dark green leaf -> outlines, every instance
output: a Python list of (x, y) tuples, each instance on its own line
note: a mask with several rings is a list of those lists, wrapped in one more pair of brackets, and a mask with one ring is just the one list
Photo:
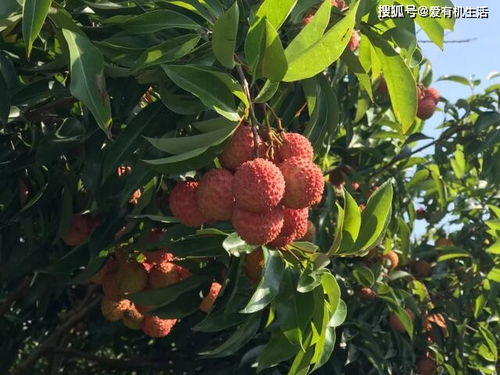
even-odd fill
[(105, 20), (105, 23), (118, 25), (124, 29), (128, 33), (137, 33), (141, 34), (146, 33), (152, 33), (171, 28), (192, 29), (199, 29), (201, 26), (190, 18), (180, 13), (169, 10), (162, 9), (160, 10), (154, 10), (138, 15), (120, 15), (114, 16)]
[(221, 64), (227, 68), (232, 69), (234, 66), (234, 55), (238, 30), (239, 16), (239, 10), (238, 3), (236, 0), (233, 5), (219, 18), (214, 25), (213, 30), (212, 48), (215, 56)]
[(33, 43), (39, 35), (48, 13), (52, 0), (24, 0), (23, 9), (22, 32), (28, 58), (30, 57), (32, 47)]

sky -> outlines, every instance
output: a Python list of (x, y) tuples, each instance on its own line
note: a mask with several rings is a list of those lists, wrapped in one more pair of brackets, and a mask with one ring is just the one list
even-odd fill
[[(425, 56), (431, 61), (433, 68), (433, 77), (434, 81), (431, 86), (436, 88), (445, 98), (453, 102), (460, 98), (465, 98), (471, 95), (472, 91), (469, 87), (450, 81), (438, 81), (439, 77), (446, 75), (458, 75), (481, 80), (481, 84), (475, 88), (473, 92), (480, 92), (490, 85), (500, 83), (500, 76), (488, 82), (487, 77), (491, 72), (500, 72), (500, 0), (452, 0), (455, 6), (487, 6), (489, 10), (489, 19), (468, 19), (462, 18), (456, 20), (454, 31), (445, 33), (445, 41), (454, 41), (474, 39), (466, 43), (444, 43), (444, 51), (432, 43), (421, 43)], [(439, 131), (435, 129), (444, 120), (444, 113), (436, 112), (434, 116), (426, 122), (424, 130), (425, 134), (435, 137), (439, 135)], [(412, 236), (418, 238), (426, 231), (424, 223), (417, 220)], [(418, 40), (428, 40), (427, 36), (421, 30)], [(433, 148), (429, 148), (425, 152), (434, 153)]]

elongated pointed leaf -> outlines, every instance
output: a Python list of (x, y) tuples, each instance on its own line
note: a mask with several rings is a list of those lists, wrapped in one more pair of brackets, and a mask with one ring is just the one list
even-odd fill
[(33, 43), (38, 36), (41, 30), (47, 16), (52, 0), (25, 0), (23, 5), (22, 32), (26, 47), (28, 59), (31, 53)]
[(325, 34), (321, 39), (314, 43), (297, 55), (287, 56), (288, 69), (283, 81), (290, 82), (312, 77), (324, 70), (339, 58), (349, 42), (354, 26), (356, 13), (359, 3), (358, 1), (350, 6), (344, 17), (329, 30)]
[(271, 25), (274, 29), (278, 30), (293, 9), (297, 1), (298, 0), (264, 0), (260, 6), (256, 13), (256, 18), (266, 18)]
[(212, 47), (214, 54), (220, 63), (227, 68), (232, 69), (234, 66), (234, 51), (235, 51), (239, 20), (239, 10), (238, 3), (236, 0), (233, 5), (217, 20), (213, 28), (213, 32)]
[(342, 252), (348, 253), (353, 252), (354, 243), (355, 244), (359, 234), (361, 226), (361, 213), (358, 205), (352, 196), (344, 189), (343, 193), (344, 197), (344, 213), (342, 233), (342, 238), (339, 250), (340, 255)]
[(109, 135), (109, 128), (111, 124), (111, 110), (109, 96), (106, 90), (106, 84), (104, 76), (104, 63), (102, 55), (99, 51), (84, 35), (76, 33), (63, 28), (63, 34), (68, 45), (71, 65), (70, 67), (71, 79), (70, 89), (73, 96), (80, 100), (91, 112), (102, 130)]
[(190, 18), (180, 13), (170, 10), (161, 9), (147, 12), (139, 15), (120, 15), (109, 18), (105, 20), (105, 23), (118, 25), (127, 31), (127, 33), (134, 33), (145, 34), (152, 33), (171, 28), (192, 29), (198, 29), (202, 27)]

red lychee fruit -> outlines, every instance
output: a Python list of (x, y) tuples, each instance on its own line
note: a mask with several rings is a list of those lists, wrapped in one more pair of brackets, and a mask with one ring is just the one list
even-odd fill
[(271, 162), (262, 158), (258, 158), (244, 163), (238, 168), (234, 176), (233, 183), (233, 190), (237, 207), (244, 210), (256, 213), (261, 213), (268, 212), (277, 206), (283, 196), (285, 189), (285, 181), (278, 167)]
[(214, 304), (214, 303), (218, 296), (222, 287), (221, 284), (217, 283), (218, 282), (213, 282), (208, 293), (203, 299), (199, 307), (201, 311), (205, 312), (209, 312), (212, 308)]
[(141, 189), (137, 189), (131, 196), (129, 199), (128, 203), (129, 203), (132, 205), (137, 205), (138, 202), (142, 195)]
[(393, 249), (386, 254), (385, 253), (384, 258), (389, 260), (390, 264), (390, 269), (392, 270), (396, 269), (399, 263), (399, 256)]
[(135, 261), (131, 261), (120, 264), (117, 274), (117, 278), (118, 286), (121, 291), (126, 294), (139, 292), (143, 290), (147, 287), (148, 281), (148, 275), (143, 265)]
[(126, 165), (122, 165), (117, 168), (117, 173), (120, 177), (130, 172), (131, 171), (131, 167)]
[(417, 220), (421, 220), (425, 219), (426, 215), (426, 210), (423, 208), (419, 208), (415, 211), (415, 215)]
[(101, 302), (101, 311), (104, 317), (108, 320), (113, 321), (117, 321), (122, 319), (125, 310), (130, 307), (130, 301), (125, 299), (116, 301), (108, 298), (103, 298)]
[(177, 323), (177, 319), (162, 319), (156, 316), (145, 316), (142, 325), (142, 331), (147, 335), (151, 337), (157, 338), (166, 336), (170, 333), (173, 326)]
[(351, 186), (354, 191), (357, 191), (358, 190), (360, 186), (358, 182), (355, 181), (351, 183)]
[(245, 273), (248, 278), (253, 284), (257, 284), (260, 281), (263, 267), (264, 265), (264, 260), (262, 248), (259, 247), (250, 253), (246, 255), (245, 260)]
[(303, 19), (303, 24), (306, 25), (311, 22), (314, 17), (316, 12), (317, 12), (317, 9), (313, 8), (314, 9), (309, 10), (305, 15)]
[(298, 133), (282, 133), (283, 141), (281, 145), (277, 148), (277, 156), (276, 161), (281, 162), (292, 157), (295, 157), (312, 161), (314, 157), (314, 151), (312, 146), (310, 142), (307, 138), (302, 135)]
[(102, 281), (102, 286), (103, 292), (105, 297), (112, 300), (119, 300), (123, 293), (120, 289), (117, 280), (117, 271), (113, 271), (105, 274)]
[(418, 360), (416, 368), (417, 368), (417, 374), (420, 375), (433, 375), (436, 373), (437, 367), (435, 360), (431, 358), (422, 358)]
[(374, 300), (377, 296), (375, 292), (370, 288), (366, 287), (365, 287), (360, 290), (360, 295), (362, 299), (369, 300)]
[(282, 202), (286, 207), (298, 209), (308, 207), (316, 204), (320, 202), (324, 188), (324, 181), (322, 173), (319, 167), (310, 161), (294, 157), (292, 157), (280, 164), (279, 168), (283, 175), (285, 182), (285, 191)]
[(213, 169), (209, 171), (201, 178), (196, 194), (197, 201), (199, 209), (203, 216), (209, 220), (217, 220), (221, 221), (231, 219), (232, 213), (234, 206), (234, 197), (232, 188), (233, 182), (233, 175), (229, 170), (220, 168), (222, 169)]
[[(405, 331), (403, 324), (395, 313), (392, 313), (390, 317), (389, 323), (391, 328), (396, 331), (402, 333), (406, 332)], [(413, 321), (415, 317), (414, 313), (410, 310), (411, 309), (406, 308), (405, 311), (409, 318)]]
[(150, 288), (154, 289), (168, 286), (178, 282), (180, 278), (178, 273), (177, 266), (173, 263), (167, 262), (159, 263), (152, 267), (149, 273), (149, 284)]
[(425, 95), (426, 97), (431, 99), (436, 103), (438, 103), (440, 99), (440, 95), (438, 91), (434, 88), (430, 87), (426, 89)]
[(361, 38), (359, 32), (355, 30), (353, 30), (351, 37), (348, 43), (348, 47), (351, 52), (352, 52), (356, 51), (359, 47)]
[(199, 183), (194, 181), (184, 181), (176, 184), (169, 197), (169, 205), (173, 215), (183, 224), (190, 227), (197, 227), (205, 223), (207, 220), (200, 211), (197, 202), (196, 193)]
[(192, 274), (187, 268), (177, 265), (177, 268), (176, 268), (179, 278), (179, 280), (183, 280), (188, 278), (192, 276)]
[(300, 240), (304, 241), (313, 242), (316, 235), (316, 228), (313, 222), (309, 220), (308, 219), (307, 229), (305, 234)]
[(270, 245), (276, 248), (282, 248), (293, 242), (296, 238), (300, 238), (304, 236), (307, 230), (307, 222), (309, 213), (308, 208), (300, 209), (294, 209), (284, 208), (283, 212), (284, 214), (284, 219), (283, 226), (277, 238), (270, 242)]
[(433, 88), (422, 88), (424, 89), (419, 89), (417, 113), (417, 117), (421, 119), (425, 120), (431, 117), (435, 110), (437, 104), (440, 98), (439, 92)]
[(377, 88), (378, 91), (381, 96), (387, 96), (388, 94), (388, 90), (387, 83), (383, 77), (381, 77)]
[(105, 275), (111, 272), (113, 272), (117, 270), (118, 266), (118, 264), (114, 257), (109, 257), (106, 261), (104, 265), (89, 281), (96, 284), (102, 284), (104, 280)]
[(80, 215), (76, 215), (72, 217), (70, 226), (68, 230), (62, 237), (64, 243), (70, 246), (77, 246), (81, 244), (88, 238), (92, 231), (93, 226), (88, 217)]
[(250, 244), (256, 245), (260, 245), (268, 243), (276, 238), (279, 234), (282, 228), (284, 219), (283, 216), (283, 210), (280, 206), (266, 213), (253, 213), (236, 207), (233, 212), (232, 223), (236, 231), (243, 240)]
[[(254, 155), (254, 138), (251, 126), (247, 124), (241, 124), (237, 128), (228, 144), (225, 147), (223, 151), (219, 156), (219, 161), (224, 168), (234, 171), (243, 163), (252, 159)], [(262, 142), (259, 137), (258, 144), (260, 149), (262, 146)]]
[(130, 302), (130, 305), (123, 313), (122, 321), (124, 325), (130, 329), (137, 330), (141, 329), (144, 318), (144, 315), (140, 312), (138, 310), (134, 304)]
[(429, 276), (432, 272), (432, 268), (429, 262), (425, 260), (421, 259), (413, 263), (412, 267), (413, 273), (416, 277), (425, 277)]
[(164, 262), (169, 262), (173, 261), (174, 257), (172, 253), (169, 253), (166, 249), (162, 249), (160, 250), (145, 252), (146, 262), (152, 265), (158, 264)]

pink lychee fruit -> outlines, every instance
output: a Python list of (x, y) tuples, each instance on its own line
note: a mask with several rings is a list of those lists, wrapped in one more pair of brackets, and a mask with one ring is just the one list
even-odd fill
[(270, 242), (270, 245), (277, 248), (282, 248), (293, 242), (296, 239), (302, 238), (306, 234), (308, 225), (308, 208), (300, 209), (294, 209), (284, 208), (284, 221), (283, 226), (277, 238)]
[(200, 305), (199, 309), (204, 312), (209, 312), (212, 308), (219, 294), (222, 287), (220, 283), (214, 282), (213, 282), (208, 293), (203, 299)]
[(283, 133), (283, 141), (281, 145), (277, 148), (277, 158), (278, 162), (281, 162), (292, 157), (302, 158), (307, 160), (312, 161), (314, 157), (314, 153), (313, 148), (310, 142), (307, 138), (300, 134), (296, 133)]
[(220, 168), (222, 169), (213, 169), (204, 174), (200, 181), (196, 194), (197, 202), (199, 209), (203, 216), (209, 220), (220, 220), (218, 221), (228, 220), (231, 218), (234, 205), (234, 197), (232, 188), (233, 180), (233, 175), (229, 170)]
[(200, 211), (197, 202), (196, 193), (199, 183), (194, 181), (184, 181), (176, 184), (169, 197), (169, 203), (170, 209), (175, 217), (183, 224), (190, 227), (197, 227), (205, 223), (207, 220)]
[(151, 337), (157, 338), (167, 336), (171, 331), (173, 327), (177, 322), (177, 319), (163, 319), (156, 316), (145, 316), (142, 325), (142, 331), (147, 335)]
[[(237, 169), (242, 164), (247, 161), (252, 159), (254, 155), (254, 138), (251, 126), (245, 123), (238, 126), (231, 139), (219, 156), (219, 161), (223, 167), (233, 171)], [(260, 137), (257, 142), (260, 150), (262, 144)]]
[(266, 213), (253, 213), (236, 207), (233, 212), (232, 223), (236, 231), (243, 240), (250, 244), (256, 245), (260, 245), (268, 243), (276, 238), (279, 234), (282, 228), (284, 219), (283, 216), (283, 210), (280, 206)]

